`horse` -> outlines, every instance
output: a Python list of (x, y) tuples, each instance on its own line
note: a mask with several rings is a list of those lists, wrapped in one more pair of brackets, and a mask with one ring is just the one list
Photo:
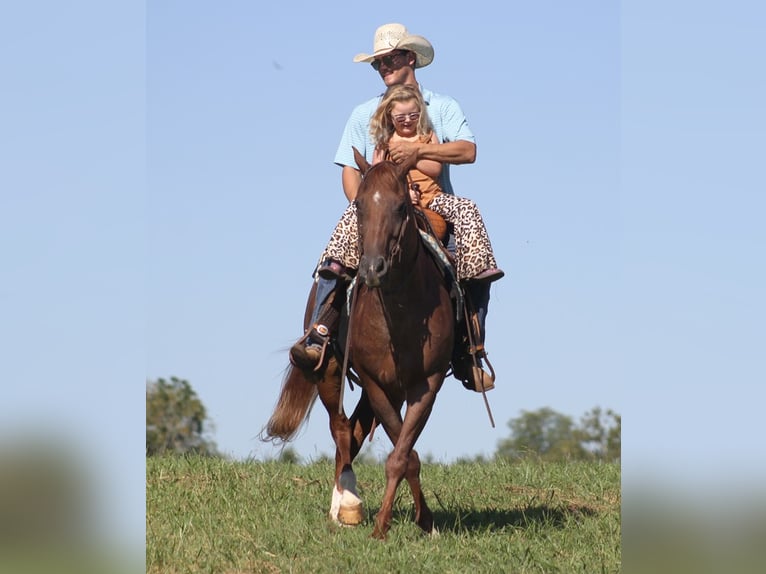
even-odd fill
[(345, 417), (342, 406), (342, 390), (344, 371), (336, 357), (331, 357), (324, 372), (307, 373), (294, 367), (288, 369), (280, 397), (266, 428), (267, 436), (289, 440), (308, 414), (318, 394), (330, 417), (330, 426), (336, 446), (336, 467), (331, 516), (343, 524), (359, 524), (362, 520), (362, 504), (356, 491), (352, 462), (374, 424), (380, 424), (394, 446), (385, 463), (386, 484), (380, 508), (374, 519), (373, 538), (385, 539), (390, 529), (396, 492), (403, 478), (407, 481), (414, 499), (416, 524), (426, 533), (434, 533), (433, 515), (426, 502), (420, 483), (420, 459), (414, 447), (428, 420), (449, 367), (454, 345), (455, 314), (448, 284), (437, 261), (423, 243), (407, 187), (407, 167), (386, 160), (371, 166), (355, 148), (355, 158), (363, 177), (355, 199), (361, 252), (360, 265), (352, 290), (347, 330), (346, 358), (356, 374), (363, 393), (350, 419)]

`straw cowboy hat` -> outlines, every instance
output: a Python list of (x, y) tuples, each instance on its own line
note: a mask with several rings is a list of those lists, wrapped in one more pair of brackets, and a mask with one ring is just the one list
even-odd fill
[(357, 63), (362, 62), (371, 62), (377, 57), (385, 55), (395, 50), (402, 50), (411, 51), (416, 54), (415, 69), (429, 65), (434, 57), (434, 49), (428, 40), (422, 36), (409, 34), (403, 24), (391, 23), (379, 27), (375, 33), (372, 54), (359, 54), (354, 57), (353, 61)]

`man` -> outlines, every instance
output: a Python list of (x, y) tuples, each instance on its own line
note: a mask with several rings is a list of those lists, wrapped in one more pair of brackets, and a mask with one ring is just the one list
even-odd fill
[[(432, 144), (405, 142), (394, 143), (389, 147), (391, 159), (397, 163), (412, 165), (419, 159), (431, 159), (444, 163), (440, 184), (445, 193), (454, 193), (449, 178), (449, 164), (474, 163), (476, 156), (475, 138), (458, 103), (450, 97), (433, 93), (419, 85), (414, 70), (430, 65), (434, 57), (433, 47), (424, 37), (409, 34), (402, 24), (386, 24), (376, 30), (372, 54), (358, 54), (353, 62), (368, 62), (378, 72), (386, 87), (397, 84), (406, 84), (418, 86), (428, 107), (428, 113), (441, 144)], [(373, 150), (369, 135), (369, 121), (381, 99), (380, 95), (356, 106), (348, 120), (334, 162), (342, 167), (342, 180), (344, 192), (350, 202), (355, 198), (361, 177), (353, 157), (352, 147), (356, 147), (371, 163)]]
[[(434, 59), (434, 49), (427, 39), (418, 35), (411, 35), (402, 24), (392, 23), (381, 26), (375, 31), (372, 54), (358, 54), (353, 61), (368, 63), (378, 72), (386, 87), (399, 84), (418, 86), (428, 109), (428, 114), (440, 143), (436, 144), (429, 143), (398, 141), (389, 145), (390, 158), (397, 163), (413, 165), (420, 159), (436, 160), (444, 165), (438, 182), (445, 193), (454, 194), (449, 175), (449, 164), (474, 163), (476, 156), (475, 138), (457, 101), (450, 97), (432, 92), (418, 84), (415, 70), (429, 65)], [(291, 362), (303, 369), (319, 369), (329, 337), (330, 326), (320, 319), (329, 305), (323, 305), (345, 274), (347, 267), (358, 268), (357, 253), (344, 247), (355, 242), (347, 240), (349, 236), (356, 237), (356, 217), (354, 204), (350, 203), (342, 217), (321, 259), (322, 263), (317, 271), (317, 286), (316, 301), (310, 322), (310, 330), (290, 349)], [(359, 150), (372, 164), (374, 145), (370, 140), (369, 127), (370, 119), (377, 108), (382, 96), (377, 96), (355, 107), (346, 124), (335, 158), (335, 163), (342, 167), (342, 184), (344, 193), (351, 203), (355, 199), (361, 180), (361, 174), (353, 157), (353, 148)], [(466, 283), (477, 309), (483, 343), (485, 318), (489, 299), (489, 283), (503, 276), (502, 271), (497, 270), (488, 280)], [(344, 250), (342, 255), (331, 256), (333, 244)]]

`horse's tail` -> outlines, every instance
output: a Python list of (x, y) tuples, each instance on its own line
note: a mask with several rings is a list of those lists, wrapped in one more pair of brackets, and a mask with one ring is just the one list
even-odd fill
[(285, 373), (279, 398), (271, 416), (261, 433), (261, 439), (265, 442), (281, 443), (288, 442), (294, 438), (298, 431), (307, 420), (310, 412), (318, 396), (317, 383), (309, 378), (310, 376), (294, 366), (290, 365)]

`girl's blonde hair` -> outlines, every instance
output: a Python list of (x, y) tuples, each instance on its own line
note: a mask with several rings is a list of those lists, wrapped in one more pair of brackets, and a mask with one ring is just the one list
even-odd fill
[(391, 86), (386, 90), (380, 103), (370, 121), (370, 135), (376, 147), (385, 148), (395, 131), (394, 122), (391, 115), (392, 110), (395, 103), (404, 103), (416, 100), (420, 116), (417, 123), (417, 135), (422, 136), (429, 136), (434, 131), (427, 112), (426, 105), (417, 86), (400, 84)]

